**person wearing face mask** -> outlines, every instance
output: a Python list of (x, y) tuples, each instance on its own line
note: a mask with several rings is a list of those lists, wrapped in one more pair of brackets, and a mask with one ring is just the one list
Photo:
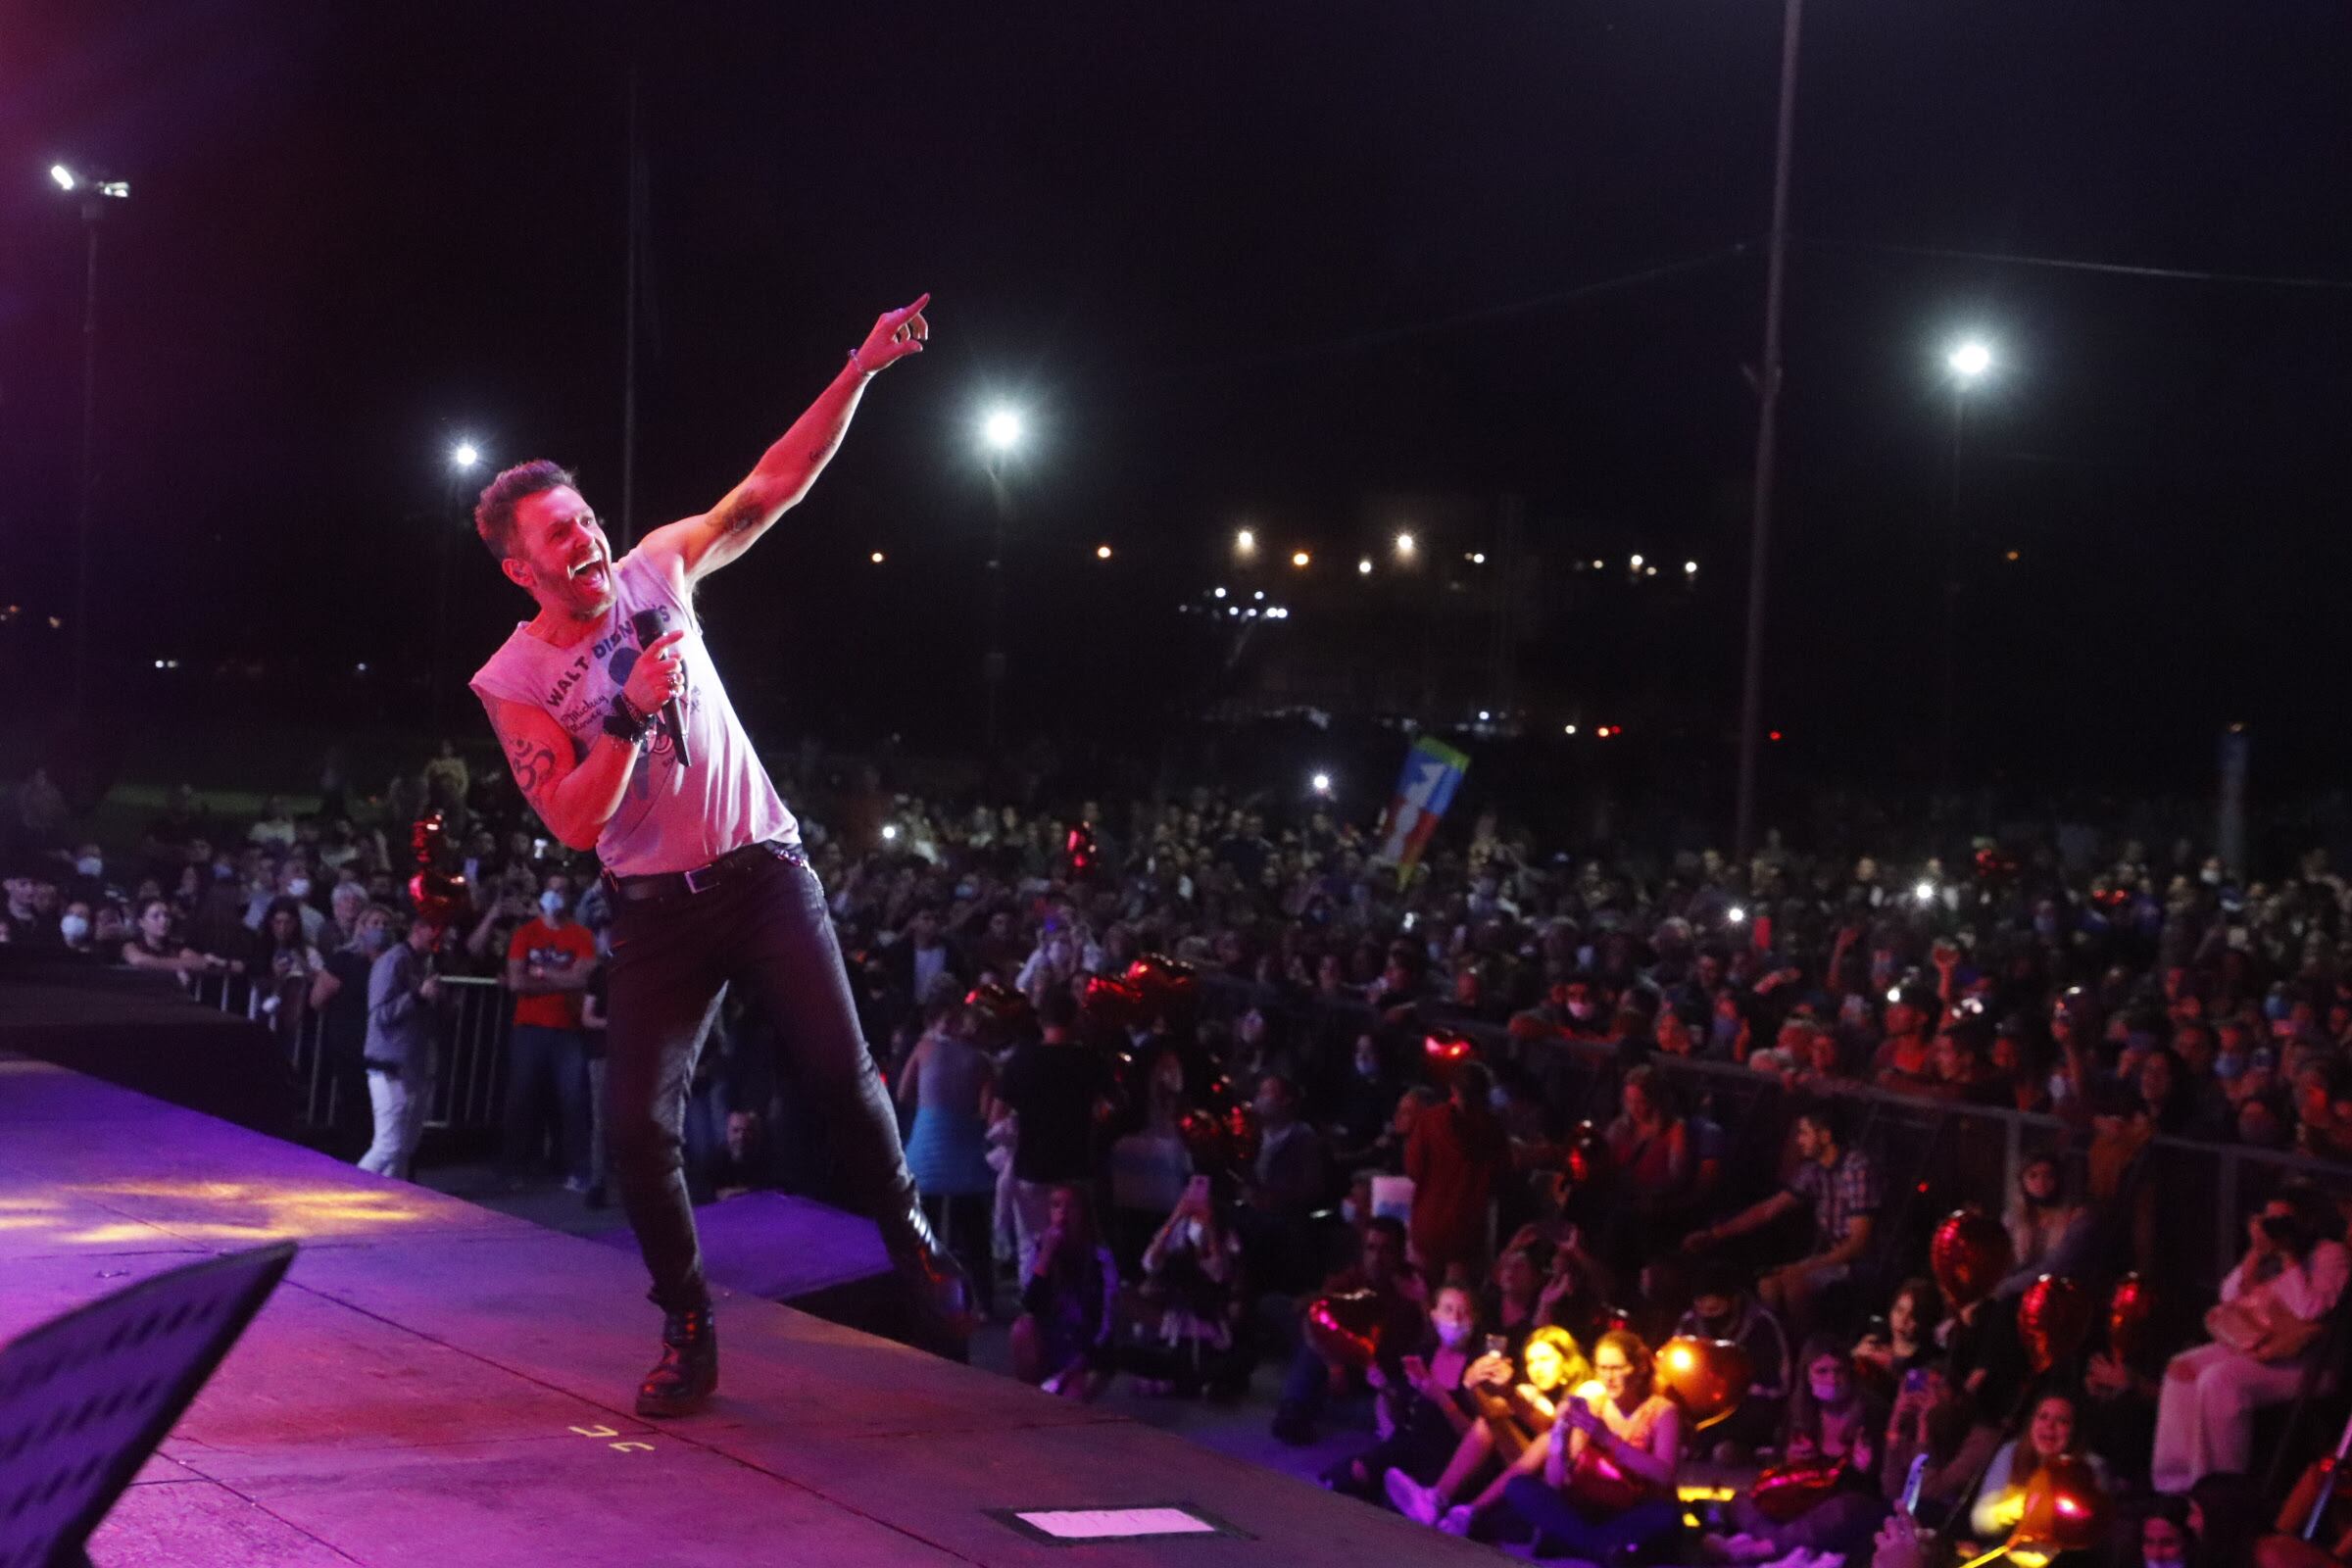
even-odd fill
[(596, 959), (595, 940), (585, 927), (570, 917), (567, 892), (551, 886), (539, 894), (537, 914), (515, 930), (507, 948), (506, 987), (515, 1000), (508, 1048), (504, 1160), (510, 1180), (524, 1181), (539, 1162), (546, 1126), (553, 1111), (558, 1154), (569, 1190), (584, 1194), (590, 1185), (586, 1055), (580, 1018), (581, 997)]
[[(1510, 1357), (1490, 1349), (1466, 1370), (1462, 1387), (1478, 1417), (1463, 1433), (1445, 1468), (1432, 1485), (1422, 1486), (1401, 1468), (1392, 1468), (1383, 1479), (1391, 1502), (1405, 1517), (1454, 1536), (1468, 1536), (1502, 1499), (1510, 1480), (1542, 1467), (1545, 1440), (1556, 1419), (1560, 1402), (1592, 1378), (1592, 1368), (1571, 1335), (1562, 1329), (1547, 1326), (1529, 1338), (1519, 1355), (1518, 1376)], [(1484, 1475), (1486, 1481), (1473, 1493), (1469, 1488)], [(1467, 1492), (1468, 1501), (1453, 1501)]]
[(1843, 1460), (1834, 1486), (1793, 1518), (1775, 1519), (1749, 1494), (1736, 1500), (1729, 1515), (1737, 1533), (1728, 1538), (1711, 1537), (1702, 1543), (1710, 1559), (1737, 1562), (1769, 1562), (1793, 1551), (1858, 1553), (1869, 1542), (1888, 1510), (1878, 1478), (1879, 1450), (1887, 1410), (1855, 1377), (1852, 1361), (1836, 1340), (1818, 1335), (1807, 1342), (1799, 1360), (1801, 1378), (1789, 1397), (1780, 1447), (1783, 1460), (1793, 1464), (1825, 1459)]
[(1377, 1420), (1380, 1436), (1369, 1448), (1335, 1465), (1322, 1478), (1326, 1487), (1371, 1501), (1378, 1500), (1387, 1473), (1397, 1470), (1417, 1481), (1434, 1481), (1442, 1475), (1462, 1438), (1477, 1422), (1477, 1407), (1464, 1386), (1467, 1370), (1481, 1354), (1476, 1301), (1467, 1287), (1449, 1286), (1437, 1291), (1429, 1310), (1427, 1332), (1414, 1350), (1400, 1356), (1396, 1377), (1377, 1364), (1366, 1375), (1378, 1397)]
[(91, 906), (85, 902), (77, 900), (68, 904), (59, 919), (58, 926), (65, 950), (75, 956), (91, 956), (95, 952)]
[(1735, 1343), (1748, 1354), (1751, 1382), (1738, 1409), (1712, 1431), (1719, 1462), (1734, 1462), (1747, 1450), (1770, 1442), (1785, 1418), (1789, 1392), (1790, 1348), (1786, 1330), (1777, 1315), (1755, 1298), (1740, 1271), (1723, 1259), (1706, 1259), (1694, 1271), (1690, 1308), (1675, 1326), (1675, 1335)]

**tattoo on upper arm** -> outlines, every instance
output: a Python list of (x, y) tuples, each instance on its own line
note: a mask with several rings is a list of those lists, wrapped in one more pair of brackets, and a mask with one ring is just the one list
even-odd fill
[(508, 752), (516, 783), (527, 799), (535, 800), (541, 788), (553, 781), (556, 764), (556, 757), (553, 749), (542, 742), (527, 736), (515, 736), (508, 742)]
[(723, 505), (712, 519), (718, 532), (731, 535), (757, 527), (765, 521), (765, 509), (751, 498), (745, 497)]

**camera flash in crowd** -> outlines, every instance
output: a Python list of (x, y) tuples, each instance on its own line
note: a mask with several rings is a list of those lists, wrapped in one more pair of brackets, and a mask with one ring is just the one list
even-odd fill
[(1735, 905), (1729, 907), (1727, 911), (1727, 921), (1734, 925), (1744, 924), (1748, 913), (1742, 906)]
[(1332, 791), (1332, 780), (1328, 772), (1318, 771), (1312, 775), (1311, 786), (1313, 793), (1320, 797), (1328, 797)]
[(1922, 906), (1932, 904), (1936, 899), (1937, 890), (1936, 884), (1930, 880), (1923, 879), (1916, 884), (1913, 890), (1915, 901)]
[(881, 837), (886, 842), (895, 842), (899, 836), (899, 828), (894, 824), (885, 824), (881, 830)]

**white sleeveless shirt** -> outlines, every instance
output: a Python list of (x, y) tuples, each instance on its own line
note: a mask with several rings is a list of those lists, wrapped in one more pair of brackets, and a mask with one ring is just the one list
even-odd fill
[(594, 634), (564, 648), (532, 636), (522, 622), (468, 683), (478, 697), (534, 705), (553, 715), (572, 739), (575, 764), (593, 745), (641, 650), (629, 626), (637, 611), (661, 611), (665, 630), (686, 629), (677, 646), (687, 678), (681, 701), (694, 766), (681, 769), (659, 723), (648, 732), (619, 808), (601, 832), (596, 849), (606, 868), (617, 876), (676, 872), (697, 868), (743, 845), (777, 839), (798, 842), (798, 825), (772, 785), (729, 701), (701, 635), (700, 622), (659, 567), (634, 550), (614, 566), (615, 602)]

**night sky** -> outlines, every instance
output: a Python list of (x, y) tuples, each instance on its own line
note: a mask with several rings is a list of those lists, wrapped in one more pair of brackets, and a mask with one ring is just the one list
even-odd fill
[[(618, 529), (627, 83), (636, 64), (650, 208), (638, 494), (640, 527), (709, 506), (822, 385), (879, 310), (933, 290), (933, 349), (879, 380), (817, 494), (710, 592), (729, 674), (794, 725), (969, 738), (989, 507), (971, 430), (992, 396), (1018, 398), (1039, 429), (1015, 473), (1015, 682), (1032, 706), (1120, 704), (1123, 680), (1189, 692), (1173, 602), (1217, 579), (1237, 521), (1349, 561), (1370, 544), (1363, 498), (1393, 491), (1524, 496), (1540, 551), (1630, 543), (1706, 567), (1682, 630), (1691, 711), (1727, 734), (1737, 694), (1749, 464), (1781, 7), (1765, 0), (1406, 5), (370, 5), (10, 0), (0, 41), (0, 597), (45, 612), (70, 602), (83, 231), (42, 172), (60, 158), (132, 182), (102, 233), (100, 561), (110, 700), (130, 710), (168, 699), (140, 679), (153, 657), (421, 668), (430, 663), (436, 547), (456, 530), (442, 453), (462, 433), (498, 461), (565, 460)], [(2340, 766), (2352, 302), (2352, 12), (2337, 0), (2139, 5), (2006, 0), (1812, 0), (1803, 38), (1770, 717), (1865, 760), (1921, 745), (1932, 724), (1952, 411), (1940, 352), (1964, 328), (1995, 342), (2002, 368), (1972, 399), (1961, 477), (1969, 725), (1981, 754), (2088, 771), (2204, 767), (2223, 721), (2253, 721), (2266, 756), (2318, 774)], [(527, 607), (465, 537), (452, 555), (452, 680)], [(1993, 254), (2339, 282), (2335, 287), (2128, 275), (1997, 263)], [(1647, 649), (1570, 646), (1606, 682)], [(1, 643), (14, 676), (57, 674), (23, 637)]]

